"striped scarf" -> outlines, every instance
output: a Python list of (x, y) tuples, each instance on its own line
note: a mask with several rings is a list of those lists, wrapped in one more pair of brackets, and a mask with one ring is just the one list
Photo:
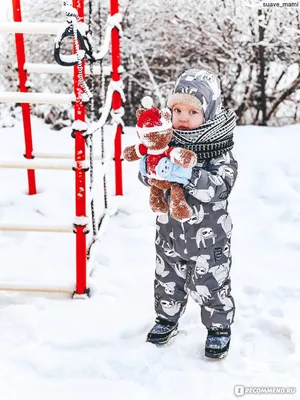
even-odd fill
[(170, 146), (175, 147), (182, 147), (194, 151), (197, 155), (197, 159), (198, 163), (204, 160), (217, 157), (232, 149), (234, 144), (233, 139), (233, 131), (236, 125), (236, 120), (237, 118), (235, 112), (231, 110), (222, 109), (220, 113), (212, 120), (202, 125), (198, 128), (189, 131), (183, 130), (173, 129), (173, 137)]

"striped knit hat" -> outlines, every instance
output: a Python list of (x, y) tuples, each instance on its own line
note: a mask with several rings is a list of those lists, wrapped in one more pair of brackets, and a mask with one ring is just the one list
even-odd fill
[(176, 104), (188, 104), (195, 108), (203, 111), (204, 117), (206, 122), (215, 118), (220, 113), (222, 106), (220, 86), (220, 82), (217, 76), (213, 72), (203, 69), (189, 69), (180, 76), (177, 81), (171, 95), (169, 96), (167, 105), (171, 108)]

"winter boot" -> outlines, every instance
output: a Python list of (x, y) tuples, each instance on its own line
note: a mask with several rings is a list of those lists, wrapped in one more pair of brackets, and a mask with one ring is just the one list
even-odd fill
[(147, 336), (147, 342), (154, 343), (152, 344), (162, 345), (168, 343), (168, 342), (172, 337), (177, 335), (178, 333), (178, 323), (176, 322), (172, 322), (165, 319), (159, 318), (157, 318), (155, 324), (149, 332)]
[(205, 345), (205, 356), (210, 358), (217, 359), (221, 359), (226, 357), (228, 353), (230, 343), (231, 335), (231, 331), (230, 326), (212, 326), (208, 329), (208, 333)]

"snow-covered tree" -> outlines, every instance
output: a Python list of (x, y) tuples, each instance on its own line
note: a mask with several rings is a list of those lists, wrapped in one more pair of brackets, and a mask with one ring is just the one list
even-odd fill
[[(175, 3), (153, 1), (151, 5), (139, 0), (130, 2), (127, 18), (126, 37), (131, 44), (129, 51), (125, 56), (131, 59), (128, 77), (132, 88), (141, 96), (145, 89), (154, 94), (160, 91), (160, 97), (164, 97), (180, 73), (186, 68), (202, 66), (212, 69), (219, 75), (221, 80), (224, 104), (235, 109), (240, 118), (240, 123), (269, 124), (282, 123), (277, 119), (280, 114), (287, 115), (283, 123), (290, 123), (300, 118), (297, 114), (299, 103), (298, 79), (300, 58), (299, 47), (299, 8), (259, 9), (239, 0), (189, 1), (179, 0)], [(293, 103), (287, 106), (288, 101)]]
[[(158, 106), (165, 106), (167, 97), (178, 75), (188, 68), (195, 67), (206, 67), (216, 72), (221, 80), (224, 105), (236, 110), (241, 124), (257, 124), (280, 125), (299, 121), (300, 77), (299, 8), (259, 8), (250, 4), (244, 0), (177, 0), (176, 2), (155, 0), (150, 2), (142, 0), (122, 0), (120, 4), (123, 15), (123, 35), (121, 39), (122, 63), (125, 69), (123, 76), (127, 101), (125, 105), (126, 115), (124, 119), (127, 124), (135, 124), (135, 109), (140, 106), (141, 97), (151, 95)], [(24, 21), (64, 21), (59, 0), (50, 0), (46, 2), (22, 0)], [(13, 35), (6, 35), (5, 45), (1, 47), (0, 86), (10, 90), (16, 90), (18, 81), (15, 69), (14, 42)], [(54, 62), (53, 57), (54, 37), (30, 35), (25, 35), (27, 60), (31, 62)], [(30, 74), (31, 91), (46, 91), (68, 93), (72, 90), (72, 79), (67, 75), (46, 75)], [(98, 1), (93, 0), (93, 34), (95, 45), (100, 46), (99, 37), (103, 32), (104, 24), (109, 13), (109, 1), (101, 2), (102, 17), (99, 16)], [(67, 117), (69, 112), (65, 108), (42, 106), (35, 106), (32, 111), (45, 117), (49, 122)], [(95, 108), (97, 112), (101, 104), (99, 100), (100, 82), (96, 76), (95, 81)], [(110, 65), (110, 53), (103, 62)], [(86, 2), (86, 15), (88, 16), (88, 2)]]

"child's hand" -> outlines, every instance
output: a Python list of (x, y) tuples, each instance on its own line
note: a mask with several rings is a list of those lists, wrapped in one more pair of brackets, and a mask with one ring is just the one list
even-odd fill
[(142, 175), (147, 176), (146, 162), (146, 158), (147, 156), (145, 155), (140, 158), (139, 166), (139, 170)]
[(163, 157), (159, 162), (156, 168), (156, 173), (159, 177), (169, 181), (170, 182), (176, 182), (184, 185), (188, 183), (190, 178), (191, 178), (192, 172), (192, 168), (184, 168), (180, 166), (173, 163), (168, 157)]
[[(156, 173), (158, 178), (167, 180), (170, 182), (176, 182), (184, 185), (188, 184), (192, 174), (192, 168), (184, 168), (180, 166), (173, 163), (168, 157), (163, 157), (159, 162), (156, 168)], [(139, 164), (139, 170), (142, 175), (147, 176), (146, 161), (146, 155), (141, 158)]]

